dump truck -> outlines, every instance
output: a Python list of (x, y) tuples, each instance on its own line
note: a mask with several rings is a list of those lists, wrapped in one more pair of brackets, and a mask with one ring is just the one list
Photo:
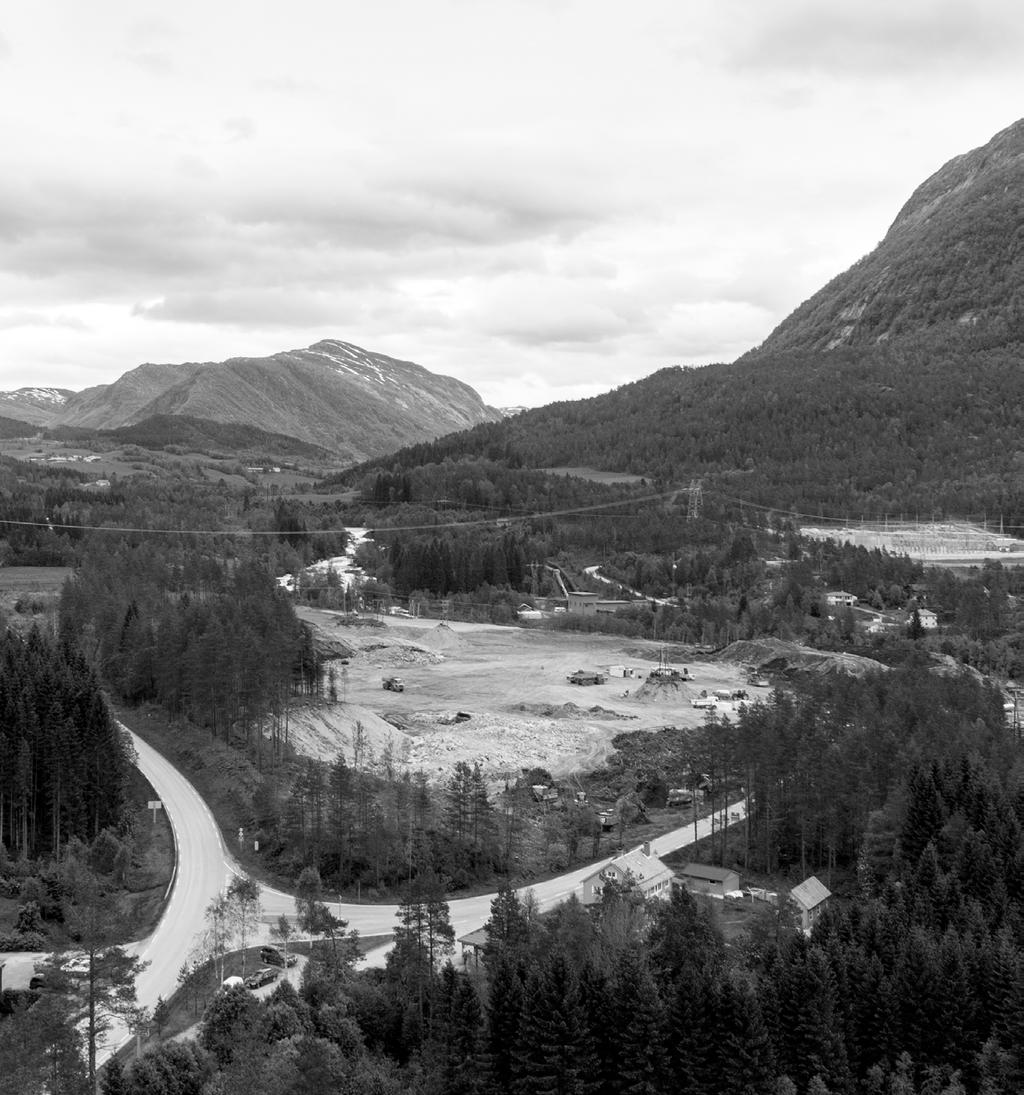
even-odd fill
[(382, 684), (383, 690), (389, 690), (395, 692), (403, 692), (405, 686), (402, 678), (394, 676), (384, 677)]

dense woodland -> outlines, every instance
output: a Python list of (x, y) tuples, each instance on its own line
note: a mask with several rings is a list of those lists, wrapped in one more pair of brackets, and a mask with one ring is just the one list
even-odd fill
[(24, 640), (10, 633), (0, 639), (0, 851), (19, 858), (58, 857), (73, 839), (92, 841), (104, 828), (117, 828), (124, 819), (130, 749), (109, 713), (93, 668), (74, 646), (34, 632)]
[(841, 518), (1002, 514), (1012, 527), (1024, 526), (1024, 496), (1019, 489), (1024, 383), (1018, 368), (1023, 338), (1020, 323), (1012, 327), (925, 331), (866, 350), (794, 351), (700, 368), (670, 368), (592, 399), (553, 404), (408, 449), (340, 477), (348, 484), (379, 472), (400, 479), (421, 466), (484, 459), (513, 468), (587, 466), (642, 475), (652, 484), (681, 486), (699, 476), (708, 490), (750, 504)]
[(240, 561), (230, 567), (211, 557), (186, 553), (174, 567), (150, 541), (134, 547), (125, 542), (99, 545), (85, 555), (73, 581), (68, 582), (59, 605), (61, 634), (80, 644), (120, 700), (127, 703), (157, 702), (174, 717), (183, 717), (219, 736), (253, 748), (258, 764), (262, 762), (262, 747), (265, 736), (275, 757), (280, 755), (288, 702), (293, 691), (316, 692), (321, 682), (316, 658), (288, 600), (263, 564)]

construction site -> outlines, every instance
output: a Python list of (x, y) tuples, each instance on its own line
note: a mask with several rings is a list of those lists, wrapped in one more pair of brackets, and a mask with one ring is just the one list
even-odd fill
[[(356, 755), (421, 771), (432, 781), (446, 780), (458, 762), (479, 763), (490, 786), (497, 788), (535, 767), (562, 781), (600, 767), (612, 750), (612, 739), (625, 730), (657, 731), (667, 726), (699, 726), (710, 712), (733, 713), (743, 701), (732, 698), (742, 691), (750, 700), (768, 693), (767, 677), (760, 688), (751, 685), (748, 667), (646, 642), (594, 634), (581, 634), (429, 620), (390, 619), (354, 625), (351, 616), (301, 607), (300, 616), (313, 627), (318, 646), (327, 654), (325, 697), (291, 712), (288, 739), (299, 752), (332, 761), (341, 751), (350, 762)], [(400, 671), (403, 691), (386, 690), (382, 684)]]

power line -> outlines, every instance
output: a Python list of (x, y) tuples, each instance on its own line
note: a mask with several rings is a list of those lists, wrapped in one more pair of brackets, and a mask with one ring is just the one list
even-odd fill
[[(624, 503), (632, 505), (661, 500), (680, 493), (680, 487), (672, 490), (587, 505), (548, 511), (540, 511), (466, 520), (411, 525), (370, 527), (367, 531), (379, 534), (394, 532), (426, 531), (434, 529), (479, 527), (486, 525), (505, 525), (562, 516), (588, 515), (635, 519), (637, 514), (612, 514), (600, 512)], [(270, 536), (284, 538), (295, 536), (315, 536), (340, 534), (348, 531), (348, 526), (326, 529), (266, 530), (239, 529), (233, 530), (158, 528), (54, 523), (48, 520), (29, 521), (0, 518), (0, 524), (27, 527), (45, 528), (55, 532), (61, 530), (127, 533), (149, 535), (202, 535), (244, 537)], [(415, 504), (430, 505), (443, 500), (425, 501)]]

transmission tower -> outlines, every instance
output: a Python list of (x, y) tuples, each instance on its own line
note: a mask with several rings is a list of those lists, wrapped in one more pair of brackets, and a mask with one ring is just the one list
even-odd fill
[(692, 520), (697, 518), (701, 515), (703, 499), (702, 496), (702, 485), (701, 481), (697, 479), (692, 479), (688, 491), (688, 500), (687, 519)]

